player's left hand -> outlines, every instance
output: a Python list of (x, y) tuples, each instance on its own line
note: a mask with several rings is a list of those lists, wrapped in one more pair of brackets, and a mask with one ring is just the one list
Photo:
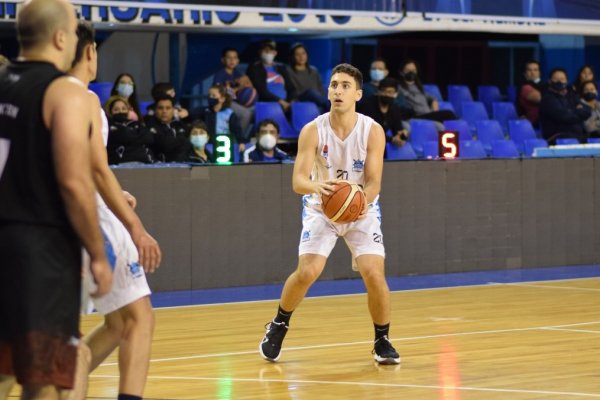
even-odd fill
[(139, 262), (143, 267), (146, 273), (154, 273), (158, 267), (159, 268), (162, 257), (161, 249), (158, 243), (148, 232), (141, 228), (139, 232), (133, 232), (131, 236), (135, 245), (138, 250), (139, 258)]
[(127, 202), (132, 208), (133, 209), (135, 209), (137, 204), (137, 199), (133, 195), (126, 191), (123, 191), (123, 195), (125, 198)]

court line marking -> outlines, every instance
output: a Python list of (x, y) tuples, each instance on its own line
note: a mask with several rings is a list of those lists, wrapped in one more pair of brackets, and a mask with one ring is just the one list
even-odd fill
[(600, 331), (587, 330), (577, 329), (566, 329), (562, 328), (549, 327), (543, 329), (546, 330), (559, 331), (574, 332), (589, 333), (596, 334), (600, 334)]
[[(568, 286), (563, 286), (545, 285), (541, 284), (537, 285), (533, 284), (517, 283), (504, 283), (491, 282), (492, 285), (506, 286), (529, 287), (555, 289), (579, 290), (582, 291), (600, 291), (600, 288), (588, 288)], [(542, 281), (538, 283), (542, 283), (546, 281)]]
[[(589, 321), (580, 323), (520, 328), (465, 332), (461, 332), (445, 334), (417, 336), (413, 337), (396, 338), (390, 339), (393, 342), (397, 342), (448, 337), (468, 336), (475, 335), (504, 333), (540, 330), (548, 330), (551, 328), (567, 328), (577, 326), (600, 324), (600, 321)], [(258, 350), (247, 350), (245, 351), (194, 355), (165, 358), (151, 359), (150, 363), (164, 362), (185, 360), (210, 358), (243, 355), (258, 354)], [(358, 345), (373, 344), (372, 340), (367, 341), (361, 341), (337, 343), (290, 347), (284, 348), (285, 351), (307, 350), (340, 347)], [(98, 366), (98, 368), (118, 365), (117, 361), (109, 363), (104, 363)]]
[[(343, 381), (309, 380), (285, 379), (237, 378), (232, 378), (228, 377), (227, 381), (242, 382), (276, 383), (338, 385), (355, 386), (390, 387), (391, 388), (408, 388), (444, 390), (455, 390), (481, 392), (513, 393), (526, 394), (538, 394), (554, 396), (572, 396), (577, 397), (600, 398), (600, 394), (576, 392), (562, 392), (542, 390), (520, 389), (486, 388), (481, 388), (465, 386), (451, 386), (429, 385), (385, 383), (369, 382)], [(185, 380), (208, 381), (222, 381), (224, 377), (198, 377), (170, 376), (150, 375), (146, 379), (167, 380)], [(106, 378), (113, 378), (118, 379), (119, 375), (91, 375), (91, 377)]]
[[(242, 301), (217, 303), (195, 304), (172, 306), (159, 306), (153, 307), (155, 312), (164, 309), (172, 309), (214, 306), (221, 306), (258, 303), (279, 301), (279, 297), (274, 299), (248, 300)], [(493, 282), (480, 283), (482, 284), (448, 286), (427, 288), (405, 289), (391, 290), (390, 293), (418, 292), (422, 291), (441, 290), (495, 286), (511, 285), (511, 283)], [(314, 295), (309, 297), (305, 297), (303, 301), (325, 298), (329, 298), (358, 296), (362, 296), (366, 295), (366, 292), (343, 294), (319, 295)], [(525, 283), (536, 283), (553, 282), (572, 281), (585, 280), (600, 279), (600, 276), (594, 276), (591, 277), (555, 279), (532, 281), (522, 281)], [(97, 314), (97, 312), (94, 312), (90, 315)], [(536, 285), (531, 285), (535, 287), (540, 287)]]

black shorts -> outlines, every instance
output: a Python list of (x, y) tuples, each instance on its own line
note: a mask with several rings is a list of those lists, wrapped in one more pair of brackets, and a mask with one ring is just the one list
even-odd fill
[(71, 229), (23, 224), (0, 224), (0, 374), (15, 375), (21, 385), (53, 385), (64, 388), (72, 387), (75, 368), (79, 333), (79, 323), (81, 276), (81, 244)]

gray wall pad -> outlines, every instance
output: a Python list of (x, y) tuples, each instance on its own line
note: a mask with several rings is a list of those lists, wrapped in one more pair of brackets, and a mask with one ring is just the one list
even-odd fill
[[(391, 276), (568, 265), (600, 263), (600, 213), (596, 210), (600, 200), (600, 175), (594, 172), (600, 168), (600, 160), (589, 158), (575, 159), (555, 159), (389, 162), (385, 164), (381, 201), (387, 274)], [(301, 198), (291, 191), (292, 165), (203, 166), (190, 168), (116, 168), (115, 172), (124, 188), (137, 196), (139, 213), (148, 230), (160, 241), (164, 255), (162, 268), (148, 279), (154, 291), (179, 290), (250, 285), (282, 282), (295, 269), (301, 228)], [(352, 269), (349, 253), (343, 240), (339, 239), (321, 279), (340, 279), (359, 277)]]

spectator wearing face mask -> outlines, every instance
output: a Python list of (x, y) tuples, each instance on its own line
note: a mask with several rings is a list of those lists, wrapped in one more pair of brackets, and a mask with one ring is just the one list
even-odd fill
[(592, 80), (580, 83), (581, 88), (580, 93), (581, 101), (591, 109), (591, 114), (589, 118), (584, 121), (584, 128), (588, 137), (600, 138), (600, 104), (598, 101), (598, 87), (596, 82)]
[(210, 163), (214, 162), (213, 156), (210, 151), (207, 150), (206, 146), (208, 143), (210, 138), (206, 124), (200, 120), (195, 120), (190, 126), (190, 142), (192, 147), (189, 154), (187, 161), (191, 163), (202, 164)]
[(395, 79), (389, 77), (383, 79), (379, 84), (378, 92), (358, 104), (357, 111), (372, 118), (381, 125), (386, 133), (386, 140), (397, 146), (402, 146), (408, 138), (408, 129), (410, 125), (406, 122), (411, 116), (410, 110), (404, 109), (394, 102), (398, 93), (398, 85)]
[(257, 137), (257, 141), (256, 145), (249, 148), (244, 152), (244, 162), (248, 163), (253, 162), (280, 162), (289, 159), (288, 155), (277, 147), (277, 142), (279, 138), (279, 126), (276, 121), (269, 119), (265, 119), (259, 123)]
[(440, 128), (443, 129), (442, 122), (446, 120), (452, 120), (456, 119), (456, 115), (452, 111), (444, 110), (439, 110), (439, 103), (434, 97), (425, 93), (423, 86), (419, 77), (417, 65), (415, 61), (410, 59), (404, 61), (399, 68), (399, 93), (403, 95), (407, 102), (408, 106), (413, 112), (413, 117), (419, 119), (425, 119), (437, 121), (441, 125)]
[(117, 95), (122, 97), (127, 100), (130, 108), (129, 115), (130, 120), (144, 122), (140, 119), (142, 115), (139, 108), (139, 103), (137, 95), (136, 86), (132, 75), (127, 73), (123, 73), (118, 75), (113, 85), (111, 92), (111, 96)]
[(385, 59), (378, 57), (373, 60), (370, 67), (369, 73), (370, 81), (363, 84), (362, 91), (363, 89), (363, 100), (369, 97), (378, 93), (379, 87), (379, 83), (390, 74)]
[(542, 98), (540, 105), (540, 120), (543, 136), (550, 144), (554, 144), (557, 138), (575, 138), (582, 142), (587, 139), (583, 123), (591, 116), (591, 110), (589, 106), (579, 101), (577, 94), (568, 89), (568, 79), (566, 70), (562, 68), (556, 68), (551, 71), (547, 89)]
[(589, 64), (585, 64), (578, 70), (577, 77), (572, 87), (573, 91), (577, 93), (581, 93), (583, 84), (589, 81), (595, 81), (595, 75), (593, 66)]
[(230, 106), (232, 101), (225, 87), (218, 85), (214, 85), (209, 88), (208, 97), (209, 106), (201, 111), (199, 116), (206, 124), (208, 132), (213, 139), (218, 135), (228, 135), (238, 143), (238, 152), (244, 152), (246, 143), (250, 140), (245, 137), (240, 125), (239, 118)]
[(538, 62), (532, 59), (525, 64), (524, 77), (525, 81), (518, 89), (517, 107), (519, 115), (529, 120), (536, 128), (539, 124), (539, 106), (542, 96), (542, 84), (541, 79), (540, 66)]
[(119, 96), (112, 96), (106, 103), (105, 110), (109, 118), (109, 132), (107, 146), (107, 152), (109, 164), (136, 163), (150, 163), (154, 162), (154, 157), (150, 148), (153, 142), (153, 136), (147, 128), (138, 121), (129, 120), (129, 113), (130, 107), (126, 100)]
[(153, 116), (147, 118), (146, 122), (150, 131), (154, 136), (153, 150), (157, 160), (165, 162), (186, 162), (191, 146), (188, 131), (185, 125), (181, 122), (174, 119), (174, 109), (173, 98), (169, 96), (165, 96), (156, 100), (155, 111)]
[(286, 113), (290, 108), (290, 101), (297, 97), (294, 87), (289, 76), (285, 65), (274, 61), (277, 55), (276, 44), (273, 40), (268, 40), (261, 43), (259, 51), (260, 56), (260, 60), (248, 66), (247, 74), (258, 93), (258, 97), (259, 101), (270, 102), (278, 102)]

